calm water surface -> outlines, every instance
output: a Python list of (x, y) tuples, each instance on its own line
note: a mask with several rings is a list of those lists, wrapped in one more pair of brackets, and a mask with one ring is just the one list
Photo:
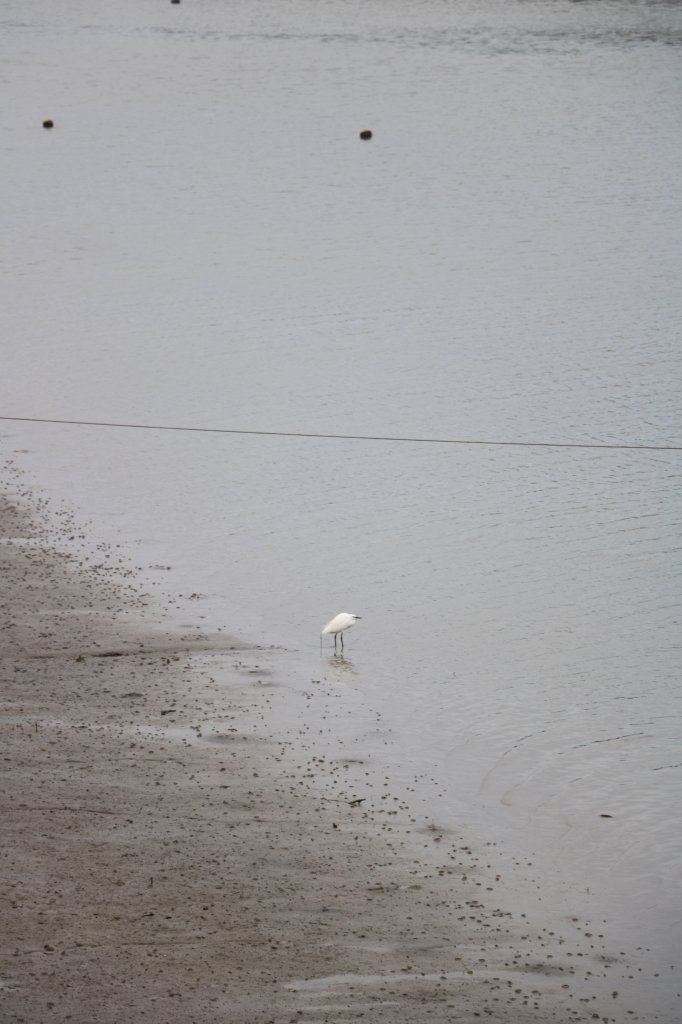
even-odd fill
[[(2, 269), (5, 371), (0, 378), (0, 407), (10, 415), (285, 431), (534, 442), (682, 443), (680, 316), (680, 141), (682, 9), (666, 2), (280, 3), (33, 2), (4, 1), (0, 13), (5, 91), (11, 94), (0, 135), (5, 186), (11, 196)], [(533, 871), (513, 883), (539, 913), (604, 919), (616, 944), (650, 947), (641, 988), (659, 1020), (677, 1020), (679, 983), (668, 979), (680, 945), (680, 535), (680, 452), (444, 445), (140, 432), (6, 423), (3, 444), (49, 493), (76, 504), (102, 535), (125, 545), (140, 565), (172, 565), (164, 581), (181, 593), (202, 592), (201, 622), (299, 651), (302, 681), (325, 674), (383, 715), (381, 730), (364, 718), (346, 740), (387, 765), (396, 784), (418, 785), (433, 817), (497, 846), (504, 864), (533, 861)], [(319, 653), (318, 627), (340, 609), (362, 614), (342, 662)]]

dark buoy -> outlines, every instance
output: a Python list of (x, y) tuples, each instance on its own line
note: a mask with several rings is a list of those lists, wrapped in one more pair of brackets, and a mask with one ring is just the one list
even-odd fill
[(54, 123), (52, 119), (45, 119), (42, 123), (43, 128), (48, 129), (49, 129), (53, 128), (54, 124)]
[(361, 140), (368, 140), (372, 138), (372, 133), (370, 129), (365, 129), (359, 132)]

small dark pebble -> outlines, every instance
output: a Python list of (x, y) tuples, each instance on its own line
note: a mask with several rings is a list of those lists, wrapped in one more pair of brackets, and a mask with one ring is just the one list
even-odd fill
[(42, 123), (43, 128), (48, 129), (49, 129), (53, 128), (54, 124), (54, 123), (52, 119), (45, 119)]
[(361, 140), (368, 140), (372, 138), (372, 131), (368, 129), (364, 129), (359, 132)]

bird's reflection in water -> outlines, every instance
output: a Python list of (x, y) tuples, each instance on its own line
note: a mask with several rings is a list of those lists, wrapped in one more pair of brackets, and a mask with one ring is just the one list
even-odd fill
[(344, 674), (356, 676), (357, 672), (353, 662), (342, 654), (334, 654), (325, 659), (328, 665), (339, 675)]

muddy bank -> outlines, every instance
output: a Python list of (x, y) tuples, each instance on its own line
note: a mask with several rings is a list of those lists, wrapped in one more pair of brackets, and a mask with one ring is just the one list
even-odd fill
[(3, 892), (0, 1003), (6, 1021), (151, 1022), (426, 1021), (558, 1021), (639, 1019), (619, 1004), (617, 976), (628, 968), (605, 962), (599, 935), (566, 938), (513, 917), (497, 902), (495, 876), (463, 838), (417, 822), (408, 804), (391, 797), (390, 780), (373, 779), (368, 765), (363, 791), (348, 780), (347, 766), (310, 745), (305, 736), (310, 703), (331, 699), (319, 681), (297, 692), (286, 684), (288, 652), (253, 648), (223, 634), (207, 635), (164, 626), (162, 596), (146, 594), (120, 551), (94, 543), (66, 510), (55, 508), (24, 490), (12, 466), (6, 467), (8, 485), (0, 509), (0, 651), (2, 674), (2, 864)]

